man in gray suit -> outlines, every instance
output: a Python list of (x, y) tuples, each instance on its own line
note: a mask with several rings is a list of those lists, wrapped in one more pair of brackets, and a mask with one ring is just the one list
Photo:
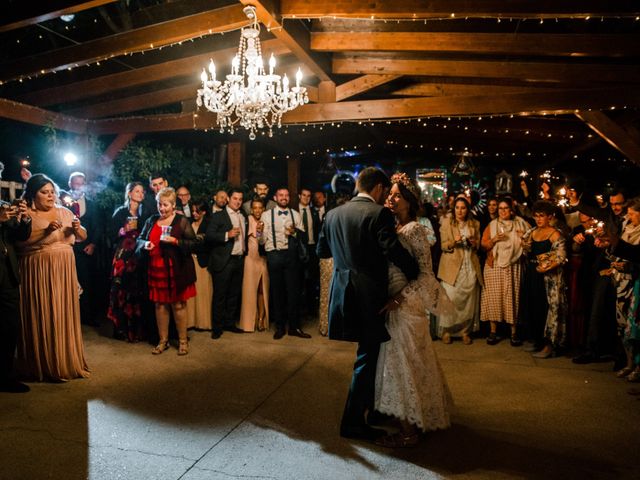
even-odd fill
[(357, 356), (349, 392), (340, 427), (340, 435), (347, 438), (360, 438), (372, 441), (386, 432), (371, 427), (367, 422), (367, 415), (373, 411), (376, 367), (380, 344), (390, 338), (385, 326), (385, 306), (388, 301), (388, 261), (392, 261), (404, 272), (408, 279), (416, 279), (418, 272), (417, 262), (402, 246), (397, 238), (393, 214), (382, 205), (387, 197), (391, 185), (389, 179), (382, 170), (368, 166), (361, 172), (357, 181), (358, 195), (350, 201), (328, 212), (318, 240), (317, 251), (319, 258), (334, 257), (334, 270), (330, 289), (329, 312), (329, 339), (358, 342)]

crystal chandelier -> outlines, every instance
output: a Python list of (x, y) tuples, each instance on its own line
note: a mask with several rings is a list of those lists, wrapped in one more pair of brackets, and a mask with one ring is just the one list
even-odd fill
[(212, 59), (207, 72), (204, 68), (201, 77), (203, 87), (197, 91), (197, 105), (217, 114), (216, 121), (221, 133), (227, 129), (232, 135), (237, 124), (249, 131), (249, 138), (254, 141), (257, 130), (267, 127), (269, 138), (273, 135), (273, 126), (281, 127), (282, 114), (308, 102), (306, 88), (300, 86), (302, 71), (298, 68), (295, 87), (290, 87), (286, 73), (282, 78), (274, 73), (276, 60), (272, 53), (269, 62), (269, 74), (265, 73), (259, 36), (260, 30), (255, 7), (247, 6), (242, 10), (252, 22), (250, 26), (241, 29), (241, 35), (238, 51), (232, 62), (231, 74), (226, 75), (226, 80), (222, 82), (216, 79), (216, 68)]

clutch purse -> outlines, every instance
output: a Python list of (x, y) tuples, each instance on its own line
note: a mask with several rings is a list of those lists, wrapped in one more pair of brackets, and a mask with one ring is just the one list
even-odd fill
[(539, 266), (545, 269), (553, 264), (557, 264), (559, 263), (556, 251), (551, 251), (549, 252), (536, 255), (537, 262)]

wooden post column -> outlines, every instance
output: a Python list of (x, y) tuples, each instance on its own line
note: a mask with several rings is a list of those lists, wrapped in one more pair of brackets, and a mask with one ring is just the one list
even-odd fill
[(245, 146), (244, 142), (230, 142), (227, 147), (227, 158), (228, 164), (227, 179), (230, 184), (235, 187), (239, 187), (246, 177), (246, 163)]
[(290, 194), (290, 206), (293, 208), (297, 208), (298, 204), (298, 198), (300, 179), (300, 157), (295, 157), (293, 158), (289, 158), (287, 162), (288, 178), (288, 187)]

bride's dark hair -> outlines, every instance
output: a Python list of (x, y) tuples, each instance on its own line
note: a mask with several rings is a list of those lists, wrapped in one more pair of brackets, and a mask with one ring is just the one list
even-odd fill
[(402, 198), (408, 202), (409, 206), (409, 211), (408, 213), (411, 220), (415, 220), (417, 218), (417, 214), (420, 209), (420, 189), (416, 182), (405, 173), (396, 173), (391, 178), (391, 184), (397, 184)]

